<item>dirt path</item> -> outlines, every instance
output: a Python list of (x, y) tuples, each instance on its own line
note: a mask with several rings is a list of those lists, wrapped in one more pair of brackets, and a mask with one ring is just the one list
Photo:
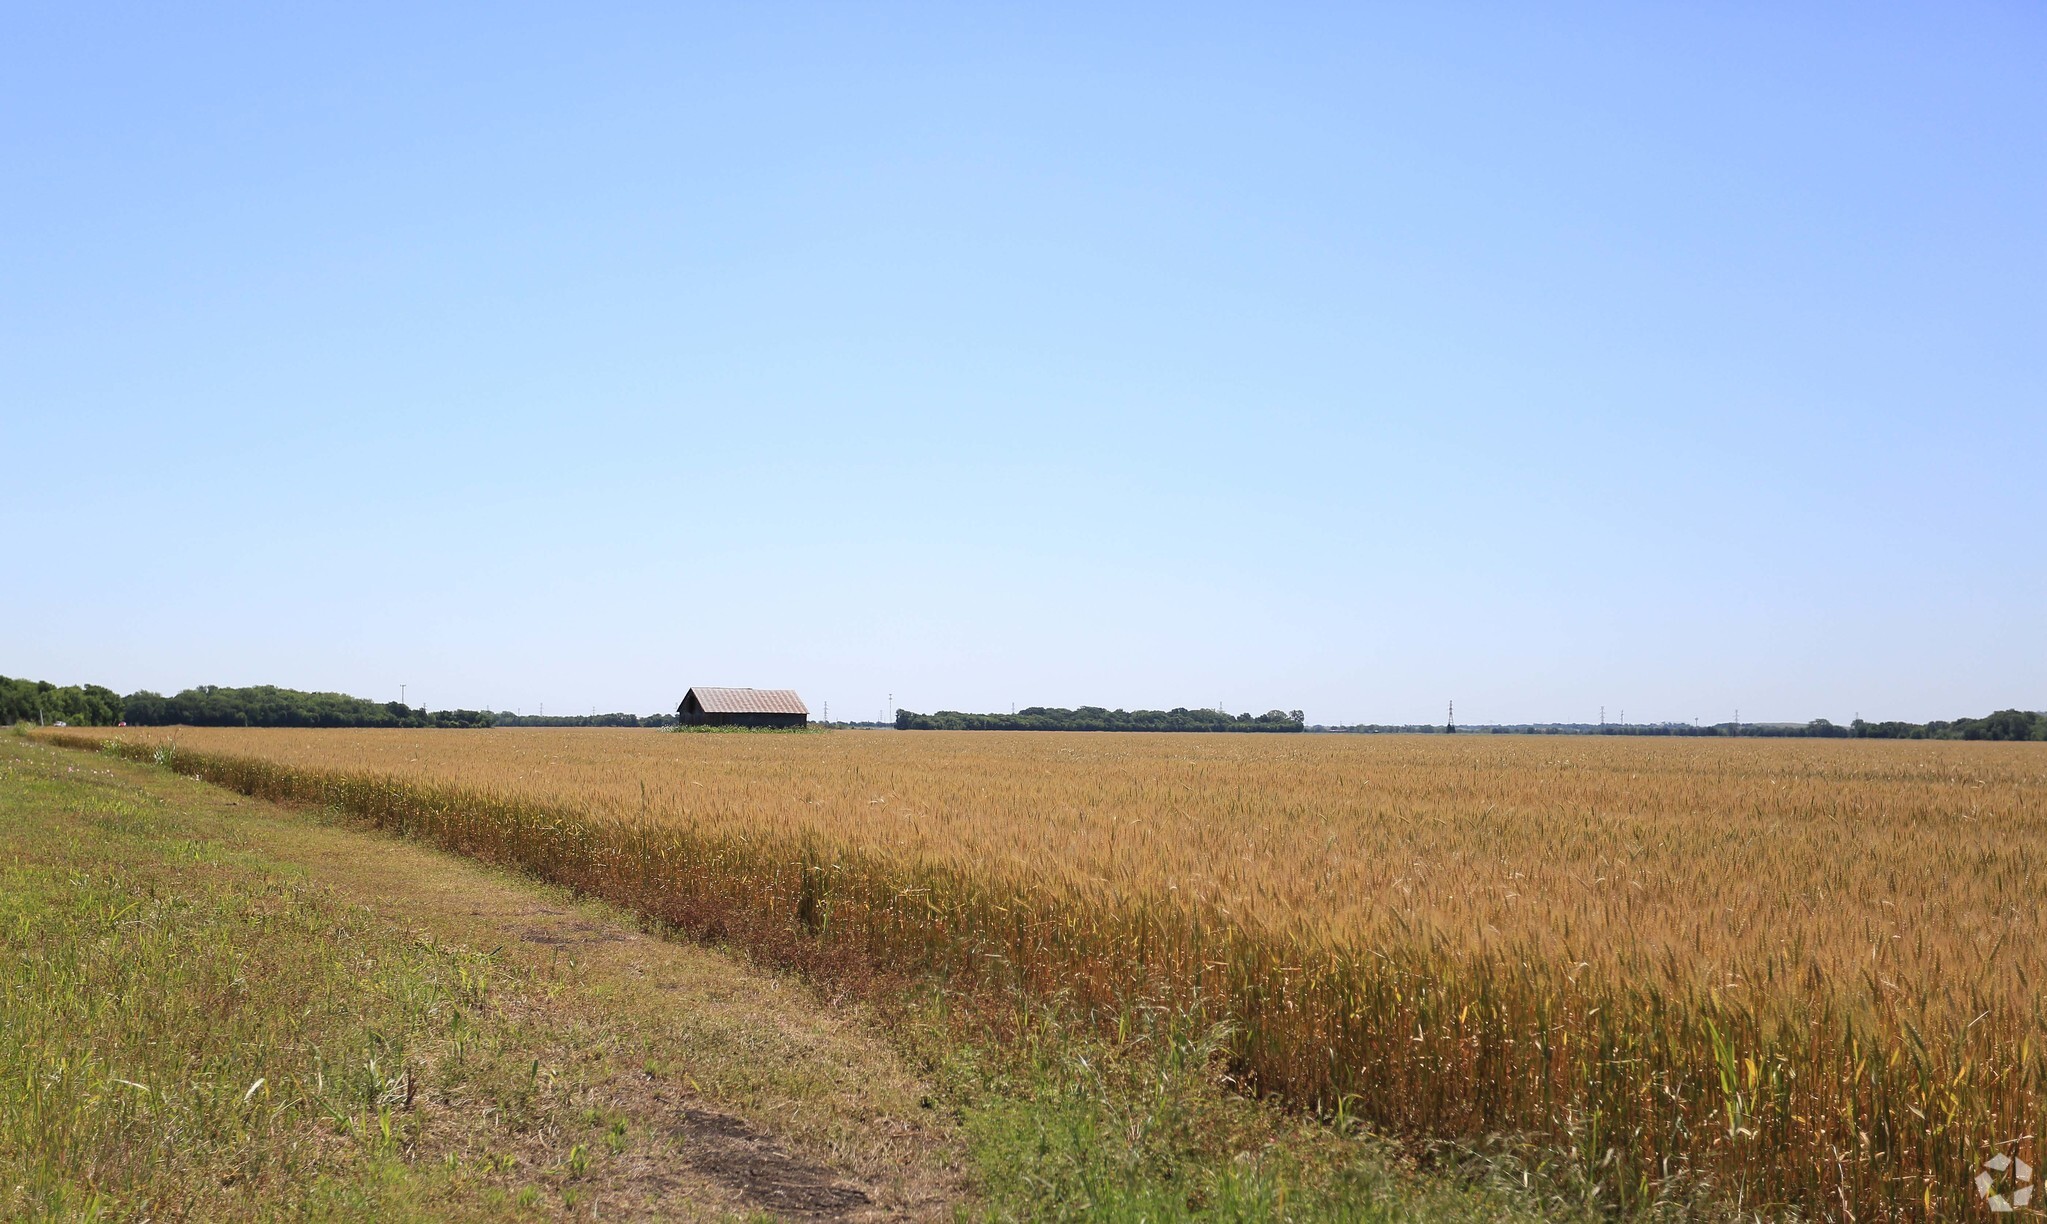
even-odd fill
[[(648, 935), (615, 912), (445, 854), (352, 827), (314, 824), (307, 815), (266, 809), (284, 827), (259, 833), (267, 850), (302, 865), (310, 879), (360, 898), (390, 921), (478, 948), (500, 948), (500, 959), (526, 967), (545, 987), (523, 1005), (554, 1013), (548, 1018), (594, 1037), (623, 1067), (604, 1084), (602, 1106), (632, 1115), (675, 1139), (674, 1161), (651, 1158), (632, 1163), (617, 1190), (617, 1205), (658, 1212), (682, 1197), (799, 1220), (854, 1220), (938, 1216), (957, 1193), (953, 1139), (922, 1104), (928, 1093), (854, 1010), (823, 1005), (807, 987), (705, 948)], [(268, 808), (219, 791), (221, 804)]]
[[(94, 785), (118, 792), (123, 801), (173, 808), (200, 834), (229, 846), (263, 871), (300, 879), (425, 942), (474, 950), (493, 966), (492, 1020), (535, 1048), (532, 1078), (557, 1105), (520, 1134), (492, 1140), (514, 1156), (530, 1148), (533, 1165), (552, 1159), (597, 1117), (640, 1139), (590, 1168), (579, 1196), (595, 1219), (712, 1219), (759, 1213), (802, 1222), (946, 1217), (964, 1192), (958, 1138), (929, 1106), (929, 1094), (857, 1008), (820, 1002), (809, 988), (712, 950), (648, 935), (622, 914), (443, 853), (311, 813), (283, 809), (142, 765), (25, 745), (31, 756), (89, 764)], [(443, 1133), (474, 1125), (491, 1107), (472, 1096), (427, 1093), (418, 1102)]]

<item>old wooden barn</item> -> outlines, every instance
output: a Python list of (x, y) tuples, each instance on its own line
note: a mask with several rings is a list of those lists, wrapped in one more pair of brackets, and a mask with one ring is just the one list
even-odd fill
[(794, 690), (714, 687), (698, 686), (688, 691), (676, 711), (682, 725), (761, 727), (807, 727), (808, 709)]

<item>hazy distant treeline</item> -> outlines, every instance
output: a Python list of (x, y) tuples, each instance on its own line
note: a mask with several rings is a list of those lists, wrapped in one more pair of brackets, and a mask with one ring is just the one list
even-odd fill
[(1804, 723), (1726, 723), (1703, 726), (1686, 723), (1618, 724), (1510, 724), (1451, 727), (1443, 725), (1384, 725), (1316, 726), (1311, 730), (1338, 733), (1605, 735), (1639, 737), (1882, 738), (1887, 739), (2017, 740), (2047, 740), (2047, 714), (2010, 709), (1982, 717), (1919, 724), (1899, 721), (1872, 723), (1859, 718), (1844, 726), (1823, 718)]
[(0, 677), (0, 725), (20, 722), (43, 723), (65, 722), (74, 725), (111, 725), (122, 719), (123, 699), (109, 689), (96, 685), (58, 686), (48, 682)]
[[(113, 724), (284, 727), (478, 728), (498, 726), (559, 727), (661, 727), (677, 723), (673, 714), (521, 715), (509, 711), (429, 710), (396, 702), (382, 703), (338, 693), (301, 691), (270, 686), (190, 688), (168, 697), (145, 690), (123, 697), (97, 684), (67, 686), (0, 676), (0, 725), (18, 722), (96, 726)], [(1523, 724), (1455, 728), (1461, 734), (1592, 734), (1642, 736), (1712, 736), (2047, 741), (2047, 713), (2008, 709), (1981, 717), (1923, 723), (1855, 720), (1844, 726), (1820, 718), (1807, 723), (1637, 724)], [(1273, 710), (1258, 716), (1210, 710), (1112, 710), (1101, 707), (1031, 707), (1009, 714), (897, 711), (894, 726), (902, 730), (1000, 730), (1294, 732), (1307, 730), (1302, 712)], [(1454, 730), (1442, 725), (1317, 726), (1314, 731), (1358, 733), (1444, 733)]]
[(674, 714), (639, 716), (623, 713), (561, 716), (523, 715), (500, 710), (493, 715), (495, 726), (550, 727), (665, 727), (674, 725), (679, 721)]
[(463, 710), (431, 712), (396, 702), (381, 703), (334, 692), (307, 692), (268, 686), (232, 688), (207, 685), (189, 689), (168, 697), (144, 690), (124, 699), (125, 721), (134, 725), (240, 726), (265, 727), (467, 727), (491, 725), (489, 713)]
[(2047, 713), (2008, 709), (1980, 718), (1963, 718), (1948, 722), (1937, 721), (1921, 724), (1890, 721), (1873, 724), (1856, 718), (1847, 731), (1851, 736), (1865, 738), (1954, 739), (1977, 740), (2047, 740)]
[(396, 702), (378, 702), (333, 692), (310, 692), (267, 686), (242, 687), (198, 686), (168, 697), (145, 690), (122, 697), (98, 685), (61, 687), (48, 683), (0, 677), (0, 722), (66, 723), (73, 726), (156, 725), (285, 727), (479, 728), (504, 726), (666, 726), (675, 722), (674, 715), (638, 716), (620, 713), (585, 716), (522, 716), (507, 711), (447, 710), (433, 711)]
[(1305, 728), (1302, 712), (1273, 710), (1257, 717), (1247, 713), (1233, 716), (1218, 710), (1111, 710), (1100, 707), (1061, 708), (1031, 707), (1009, 714), (982, 714), (942, 711), (927, 715), (904, 710), (896, 711), (895, 727), (900, 730), (1024, 730), (1242, 732), (1299, 732)]

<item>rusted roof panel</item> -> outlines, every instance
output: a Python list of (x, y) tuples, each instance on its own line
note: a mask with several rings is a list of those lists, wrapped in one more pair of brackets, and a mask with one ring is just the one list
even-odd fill
[(794, 690), (781, 689), (693, 687), (689, 692), (695, 696), (701, 708), (707, 713), (809, 714), (808, 709)]

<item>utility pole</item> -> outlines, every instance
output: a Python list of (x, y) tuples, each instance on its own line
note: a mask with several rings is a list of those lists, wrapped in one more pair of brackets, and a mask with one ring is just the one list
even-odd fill
[(408, 686), (405, 684), (401, 683), (401, 705), (406, 705), (406, 690)]

